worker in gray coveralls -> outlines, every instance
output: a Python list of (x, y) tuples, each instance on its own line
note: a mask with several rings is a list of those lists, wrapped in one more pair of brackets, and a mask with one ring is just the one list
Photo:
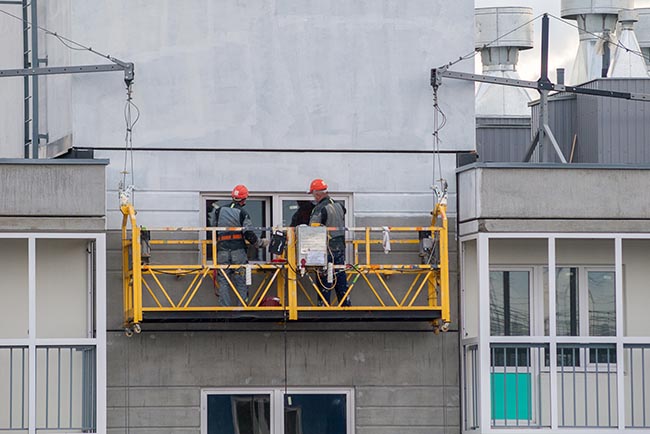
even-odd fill
[[(256, 247), (268, 247), (269, 239), (258, 238), (254, 231), (245, 229), (241, 231), (222, 231), (217, 234), (217, 261), (218, 265), (239, 264), (248, 264), (246, 241)], [(250, 228), (252, 224), (250, 216), (244, 208), (245, 202), (249, 195), (247, 187), (241, 184), (234, 187), (231, 194), (232, 202), (229, 206), (219, 206), (215, 201), (209, 214), (209, 223), (211, 227), (235, 227)], [(239, 299), (232, 293), (232, 289), (223, 274), (219, 271), (217, 278), (219, 289), (220, 305), (225, 306), (241, 306)], [(243, 300), (247, 302), (248, 294), (248, 288), (246, 284), (245, 269), (241, 268), (228, 270), (226, 272), (233, 285)]]
[[(336, 202), (330, 198), (327, 184), (321, 179), (315, 179), (310, 183), (309, 193), (313, 195), (316, 204), (312, 211), (309, 221), (310, 225), (319, 225), (339, 228), (335, 230), (328, 231), (328, 262), (338, 265), (345, 265), (345, 231), (342, 229), (345, 225), (345, 218), (346, 208), (341, 204)], [(318, 279), (319, 287), (324, 299), (329, 303), (331, 290), (334, 289), (340, 304), (347, 291), (347, 283), (345, 270), (337, 270), (334, 274), (334, 280), (333, 284), (328, 286), (326, 283), (326, 273)], [(341, 305), (347, 307), (351, 305), (349, 296)], [(319, 297), (319, 305), (323, 304)]]

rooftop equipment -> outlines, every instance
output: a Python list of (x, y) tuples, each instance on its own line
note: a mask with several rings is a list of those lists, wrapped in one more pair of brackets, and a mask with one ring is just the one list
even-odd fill
[(638, 8), (634, 10), (638, 13), (638, 21), (635, 26), (635, 33), (641, 50), (645, 58), (645, 60), (648, 71), (650, 71), (650, 8)]
[[(475, 47), (481, 54), (484, 75), (489, 76), (519, 80), (520, 78), (516, 68), (519, 57), (519, 51), (533, 48), (533, 34), (532, 9), (527, 7), (494, 7), (475, 9), (475, 32), (476, 38)], [(523, 88), (501, 86), (481, 83), (478, 88), (476, 98), (476, 116), (530, 116), (530, 111), (527, 105), (531, 98), (527, 90)], [(500, 38), (512, 29), (516, 30)]]
[(609, 77), (637, 78), (648, 78), (647, 66), (643, 58), (639, 54), (641, 51), (637, 38), (634, 31), (634, 25), (638, 20), (638, 13), (634, 10), (620, 10), (619, 15), (620, 31), (619, 44), (616, 48), (608, 74)]
[(604, 44), (604, 40), (611, 39), (615, 33), (619, 10), (633, 8), (634, 0), (561, 0), (561, 14), (564, 19), (576, 20), (579, 31), (580, 43), (572, 71), (571, 84), (581, 84), (594, 79), (607, 76), (610, 64), (609, 44)]

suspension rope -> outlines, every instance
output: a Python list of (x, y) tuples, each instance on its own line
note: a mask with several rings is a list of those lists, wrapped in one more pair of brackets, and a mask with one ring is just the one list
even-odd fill
[[(432, 172), (433, 200), (434, 207), (440, 200), (439, 193), (446, 191), (445, 182), (443, 176), (440, 149), (441, 142), (440, 135), (440, 131), (447, 125), (447, 118), (444, 112), (439, 106), (438, 87), (436, 84), (433, 88), (433, 95), (434, 121), (433, 144)], [(435, 189), (436, 182), (440, 182), (440, 192)], [(437, 177), (436, 170), (436, 165), (438, 170), (439, 178)]]
[[(124, 109), (125, 131), (125, 142), (124, 163), (122, 173), (122, 179), (119, 186), (120, 190), (127, 189), (127, 175), (130, 174), (130, 182), (129, 187), (132, 189), (134, 185), (134, 172), (133, 149), (133, 129), (139, 120), (140, 118), (140, 111), (137, 105), (132, 100), (132, 85), (130, 82), (127, 86), (127, 95)], [(135, 119), (133, 119), (132, 109), (135, 109)]]

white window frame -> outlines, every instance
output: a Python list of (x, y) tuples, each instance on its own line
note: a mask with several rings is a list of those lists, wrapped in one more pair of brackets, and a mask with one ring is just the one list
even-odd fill
[[(270, 395), (270, 434), (280, 434), (284, 433), (284, 410), (285, 388), (281, 387), (258, 387), (256, 388), (209, 388), (201, 390), (201, 434), (208, 434), (207, 420), (208, 422), (207, 408), (208, 396), (213, 395), (242, 395), (265, 394)], [(342, 394), (346, 396), (346, 408), (347, 434), (354, 434), (355, 430), (355, 422), (354, 417), (355, 411), (354, 392), (354, 388), (326, 387), (315, 388), (311, 387), (292, 387), (286, 389), (286, 394)]]
[[(588, 275), (590, 271), (614, 273), (614, 279), (616, 279), (616, 271), (614, 266), (584, 264), (580, 265), (574, 264), (564, 264), (556, 263), (556, 268), (576, 268), (578, 275), (577, 297), (578, 299), (578, 336), (555, 336), (563, 340), (567, 340), (583, 338), (599, 338), (616, 340), (617, 336), (594, 336), (589, 334), (589, 298)], [(545, 318), (544, 306), (546, 302), (544, 298), (544, 272), (547, 266), (535, 266), (541, 279), (537, 283), (539, 286), (539, 291), (535, 291), (536, 304), (539, 321), (536, 322), (535, 327), (536, 336), (548, 338), (544, 330), (544, 322)], [(588, 349), (579, 348), (579, 356), (582, 361), (581, 365), (590, 372), (596, 370), (596, 363), (592, 363)], [(610, 363), (610, 369), (616, 370), (617, 363)], [(551, 367), (543, 365), (541, 370), (547, 372)], [(616, 357), (618, 362), (619, 356), (617, 352)]]
[[(96, 378), (96, 433), (102, 433), (106, 432), (106, 283), (106, 236), (102, 233), (1, 233), (0, 239), (27, 239), (28, 246), (28, 337), (15, 339), (0, 339), (0, 346), (22, 346), (28, 349), (28, 359), (27, 379), (28, 397), (27, 422), (29, 434), (36, 434), (37, 430), (36, 361), (37, 348), (48, 346), (87, 346), (95, 348)], [(94, 318), (95, 337), (90, 336), (83, 338), (37, 338), (36, 295), (36, 243), (38, 239), (85, 240), (95, 242), (95, 297)]]

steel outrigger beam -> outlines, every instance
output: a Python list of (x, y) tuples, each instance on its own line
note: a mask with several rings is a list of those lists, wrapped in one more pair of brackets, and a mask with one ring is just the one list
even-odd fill
[(447, 78), (507, 86), (534, 89), (539, 92), (541, 106), (539, 128), (534, 137), (532, 142), (525, 155), (524, 162), (528, 162), (538, 146), (542, 148), (547, 137), (551, 143), (562, 162), (567, 163), (566, 159), (562, 153), (558, 143), (553, 134), (548, 121), (548, 99), (550, 91), (623, 99), (633, 101), (650, 102), (650, 95), (644, 94), (585, 88), (552, 83), (548, 77), (549, 29), (549, 15), (544, 13), (542, 21), (542, 50), (541, 74), (539, 80), (531, 81), (451, 71), (447, 65), (432, 69), (430, 82), (435, 91), (441, 84), (443, 78)]

